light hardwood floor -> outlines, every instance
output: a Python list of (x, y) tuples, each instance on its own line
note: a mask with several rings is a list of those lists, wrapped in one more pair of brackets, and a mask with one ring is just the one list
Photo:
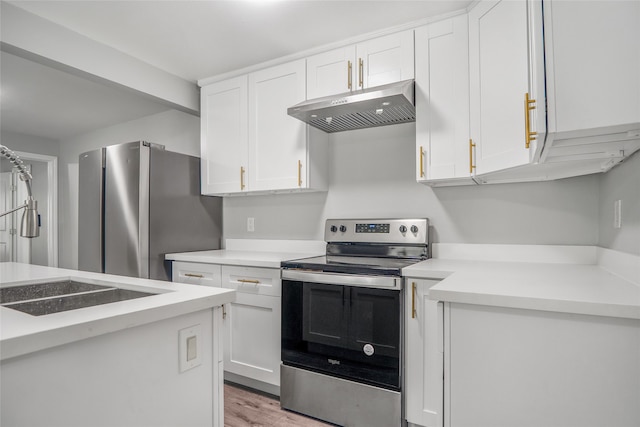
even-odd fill
[(273, 398), (225, 383), (224, 392), (225, 427), (326, 427), (331, 425), (323, 422), (281, 409), (279, 401)]

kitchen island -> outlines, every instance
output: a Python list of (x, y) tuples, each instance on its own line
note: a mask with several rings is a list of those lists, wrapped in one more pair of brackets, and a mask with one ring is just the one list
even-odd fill
[(1, 424), (15, 426), (102, 426), (125, 425), (148, 426), (166, 425), (197, 426), (223, 426), (221, 305), (235, 300), (234, 290), (206, 287), (13, 263), (0, 263), (0, 287), (5, 288), (28, 284), (69, 280), (154, 294), (130, 300), (37, 316), (15, 310), (6, 305), (0, 307)]

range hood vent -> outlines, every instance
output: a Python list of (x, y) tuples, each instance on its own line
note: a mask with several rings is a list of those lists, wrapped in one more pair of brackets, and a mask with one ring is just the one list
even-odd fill
[(330, 133), (404, 123), (415, 122), (414, 91), (414, 80), (406, 80), (400, 82), (376, 87), (356, 92), (314, 99), (302, 102), (288, 109), (288, 114), (325, 132)]

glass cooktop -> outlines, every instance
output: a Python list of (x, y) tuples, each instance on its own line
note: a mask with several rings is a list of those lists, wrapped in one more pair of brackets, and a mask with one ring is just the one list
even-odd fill
[(421, 261), (416, 259), (380, 258), (374, 257), (329, 256), (321, 256), (281, 262), (281, 268), (348, 274), (379, 275), (392, 276), (401, 276), (401, 269)]

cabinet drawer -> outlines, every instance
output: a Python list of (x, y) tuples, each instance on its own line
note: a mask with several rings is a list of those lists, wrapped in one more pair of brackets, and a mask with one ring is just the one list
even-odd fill
[(221, 266), (216, 264), (211, 264), (184, 262), (180, 262), (174, 261), (172, 269), (172, 281), (176, 282), (209, 286), (217, 287), (221, 287)]
[(281, 296), (281, 288), (280, 269), (268, 268), (242, 267), (230, 266), (222, 266), (222, 287), (234, 289), (242, 293), (248, 293), (260, 295)]

